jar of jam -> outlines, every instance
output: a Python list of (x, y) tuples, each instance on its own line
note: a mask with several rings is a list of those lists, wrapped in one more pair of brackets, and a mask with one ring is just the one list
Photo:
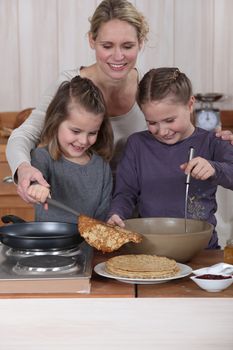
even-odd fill
[(224, 262), (230, 264), (232, 264), (233, 266), (233, 238), (232, 238), (228, 240), (227, 239), (226, 245), (224, 249)]

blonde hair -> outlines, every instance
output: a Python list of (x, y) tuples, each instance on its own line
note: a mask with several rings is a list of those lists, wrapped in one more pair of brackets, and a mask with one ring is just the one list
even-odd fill
[(114, 19), (117, 19), (128, 23), (133, 26), (136, 30), (139, 43), (147, 40), (147, 35), (149, 31), (148, 23), (145, 18), (133, 5), (133, 4), (126, 0), (103, 0), (96, 9), (93, 15), (89, 20), (91, 25), (89, 33), (93, 34), (92, 35), (92, 39), (95, 41), (98, 35), (98, 32), (102, 24)]
[(89, 78), (81, 78), (80, 76), (76, 76), (70, 81), (63, 82), (58, 89), (54, 97), (48, 107), (46, 114), (44, 127), (41, 136), (41, 141), (43, 145), (47, 145), (50, 154), (53, 159), (57, 160), (61, 157), (62, 153), (59, 146), (57, 135), (59, 126), (69, 115), (70, 104), (79, 104), (87, 111), (99, 115), (103, 115), (103, 121), (99, 130), (95, 144), (90, 147), (90, 151), (94, 151), (108, 161), (111, 159), (113, 150), (113, 134), (110, 122), (106, 112), (106, 107), (102, 92), (94, 84)]

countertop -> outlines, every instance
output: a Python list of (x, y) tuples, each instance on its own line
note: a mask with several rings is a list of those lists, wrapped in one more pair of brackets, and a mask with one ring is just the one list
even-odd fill
[[(176, 280), (173, 280), (168, 283), (159, 284), (155, 285), (137, 285), (137, 298), (155, 297), (172, 298), (183, 297), (181, 298), (187, 297), (191, 298), (195, 297), (206, 298), (233, 298), (233, 284), (227, 289), (217, 293), (211, 293), (203, 290), (196, 285), (188, 276), (184, 278)], [(195, 257), (187, 264), (194, 270), (204, 267), (210, 266), (215, 264), (219, 262), (223, 262), (223, 250), (205, 250)]]
[[(124, 283), (120, 282), (100, 276), (93, 272), (91, 282), (91, 292), (88, 294), (67, 293), (27, 294), (0, 294), (0, 299), (27, 298), (188, 298), (194, 298), (198, 297), (203, 298), (233, 298), (233, 284), (227, 289), (218, 293), (209, 293), (199, 288), (188, 276), (180, 279), (174, 280), (164, 283), (152, 285), (137, 285)], [(223, 250), (206, 250), (198, 254), (191, 262), (185, 263), (195, 269), (211, 265), (223, 261)], [(93, 266), (100, 262), (107, 260), (110, 255), (104, 254), (97, 252), (94, 257)]]
[[(0, 349), (9, 350), (17, 349), (22, 350), (71, 350), (76, 349), (87, 350), (91, 349), (100, 350), (116, 350), (120, 349), (135, 350), (147, 349), (172, 350), (233, 350), (233, 334), (232, 330), (233, 318), (233, 288), (229, 287), (227, 291), (219, 293), (207, 293), (199, 289), (188, 277), (175, 281), (152, 286), (138, 286), (122, 283), (98, 276), (93, 272), (91, 294), (84, 295), (1, 295), (0, 304), (1, 315), (0, 322), (1, 335), (0, 340)], [(200, 254), (188, 264), (194, 268), (210, 265), (222, 261), (223, 251), (205, 251)], [(96, 254), (94, 264), (107, 259), (107, 255)]]

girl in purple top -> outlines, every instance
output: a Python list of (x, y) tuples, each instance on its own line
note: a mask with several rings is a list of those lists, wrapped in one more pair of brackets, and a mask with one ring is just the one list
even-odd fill
[[(191, 175), (188, 200), (188, 218), (204, 220), (216, 226), (215, 213), (217, 209), (216, 194), (217, 186), (220, 185), (226, 188), (233, 189), (233, 147), (227, 142), (216, 137), (214, 132), (210, 132), (199, 128), (195, 128), (191, 120), (195, 101), (190, 80), (176, 68), (160, 68), (150, 70), (142, 79), (139, 86), (137, 99), (140, 107), (144, 114), (149, 130), (136, 133), (129, 137), (125, 151), (117, 169), (116, 184), (109, 216), (109, 222), (124, 227), (123, 220), (132, 217), (133, 211), (137, 204), (140, 217), (172, 217), (183, 218), (185, 209), (184, 203), (186, 186), (185, 182), (187, 173)], [(215, 229), (208, 246), (210, 248), (218, 248), (218, 238)], [(195, 156), (191, 161), (187, 162), (190, 146), (195, 148)]]

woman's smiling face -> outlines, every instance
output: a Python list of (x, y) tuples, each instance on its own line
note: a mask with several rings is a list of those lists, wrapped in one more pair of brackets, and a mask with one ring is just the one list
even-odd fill
[(125, 77), (135, 66), (138, 54), (141, 46), (138, 39), (136, 29), (130, 24), (126, 22), (116, 19), (114, 19), (102, 24), (98, 32), (96, 40), (94, 41), (91, 36), (91, 34), (89, 38), (91, 47), (95, 49), (96, 55), (96, 59), (98, 67), (109, 77), (113, 79), (121, 79)]
[(168, 97), (159, 101), (154, 101), (148, 102), (141, 106), (141, 108), (144, 114), (150, 133), (159, 141), (166, 144), (174, 144), (188, 137), (192, 134), (194, 130), (194, 126), (191, 122), (191, 114), (193, 110), (194, 100), (192, 96), (187, 105), (180, 104), (174, 102)]

